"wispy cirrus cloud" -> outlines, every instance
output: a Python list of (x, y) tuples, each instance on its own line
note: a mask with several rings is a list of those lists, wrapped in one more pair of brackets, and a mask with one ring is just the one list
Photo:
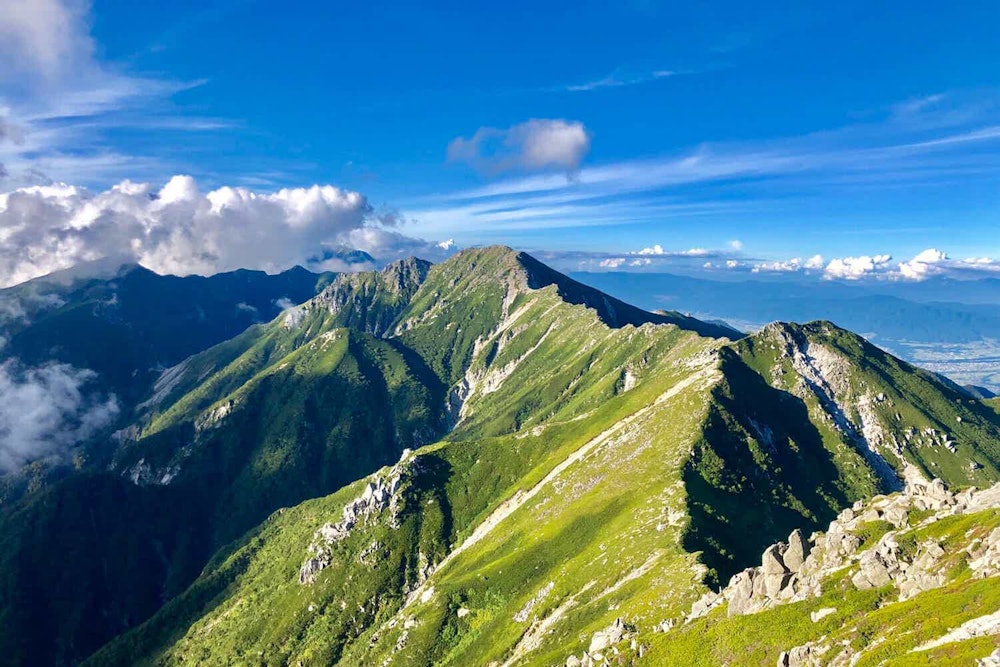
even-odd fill
[(679, 72), (668, 69), (660, 69), (642, 72), (627, 72), (620, 68), (608, 75), (595, 79), (573, 84), (568, 84), (558, 89), (568, 92), (588, 92), (608, 88), (616, 88), (641, 84), (677, 76)]
[(222, 118), (203, 118), (186, 114), (172, 101), (175, 95), (206, 84), (205, 80), (177, 80), (131, 72), (123, 64), (101, 61), (90, 33), (90, 4), (82, 0), (8, 0), (0, 14), (0, 129), (0, 163), (7, 174), (0, 182), (0, 190), (53, 180), (96, 183), (126, 172), (136, 179), (170, 170), (162, 155), (156, 157), (120, 152), (108, 139), (110, 133), (125, 129), (204, 133), (229, 130), (234, 124)]
[(879, 117), (809, 134), (754, 141), (707, 142), (661, 157), (624, 160), (580, 167), (570, 180), (557, 173), (527, 174), (474, 187), (413, 200), (402, 207), (422, 226), (448, 236), (472, 229), (485, 234), (500, 230), (621, 224), (639, 222), (681, 220), (693, 215), (730, 215), (737, 211), (761, 213), (810, 196), (841, 195), (849, 190), (942, 187), (951, 183), (1000, 182), (1000, 105), (991, 101), (968, 102), (959, 96), (935, 95), (881, 111)]

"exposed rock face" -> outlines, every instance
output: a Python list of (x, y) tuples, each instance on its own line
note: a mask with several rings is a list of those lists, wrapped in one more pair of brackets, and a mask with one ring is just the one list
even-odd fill
[[(726, 601), (728, 616), (756, 613), (772, 606), (820, 596), (823, 581), (833, 573), (851, 567), (850, 580), (857, 589), (878, 588), (892, 584), (899, 590), (899, 600), (905, 600), (921, 592), (942, 586), (948, 581), (944, 561), (946, 554), (941, 545), (929, 539), (918, 542), (909, 534), (911, 510), (930, 510), (935, 513), (923, 520), (928, 523), (949, 515), (973, 512), (1000, 506), (1000, 485), (978, 492), (971, 490), (955, 495), (939, 480), (927, 482), (911, 475), (904, 492), (875, 498), (866, 506), (862, 502), (843, 511), (824, 534), (815, 534), (807, 541), (798, 529), (784, 542), (770, 546), (762, 554), (761, 565), (737, 573), (720, 593), (708, 592), (692, 606), (688, 621), (705, 615)], [(969, 567), (976, 578), (1000, 574), (1000, 528), (983, 539), (974, 540), (966, 549)], [(894, 528), (883, 534), (875, 545), (862, 549), (862, 539), (858, 534), (866, 525), (878, 521), (886, 522)], [(800, 661), (818, 649), (814, 646), (806, 650), (788, 652), (789, 665), (813, 663)]]
[(335, 314), (340, 315), (343, 321), (355, 328), (377, 336), (389, 335), (391, 325), (408, 304), (410, 299), (426, 278), (431, 266), (429, 262), (411, 257), (391, 263), (376, 274), (342, 274), (309, 303), (312, 308), (324, 308)]
[[(367, 483), (361, 495), (345, 505), (341, 521), (334, 523), (327, 523), (318, 529), (308, 550), (309, 555), (300, 569), (299, 581), (303, 584), (312, 584), (320, 572), (330, 565), (332, 556), (330, 546), (347, 538), (358, 524), (373, 520), (385, 510), (390, 509), (389, 526), (397, 527), (396, 520), (400, 486), (405, 475), (409, 475), (419, 470), (419, 459), (409, 450), (404, 450), (400, 460), (385, 477), (376, 477)], [(373, 555), (382, 546), (376, 542), (369, 546), (361, 555), (362, 560)]]
[[(728, 612), (730, 616), (747, 614), (762, 610), (776, 601), (789, 599), (798, 594), (801, 589), (797, 576), (802, 569), (811, 550), (811, 546), (798, 529), (789, 536), (787, 543), (779, 543), (768, 547), (762, 555), (761, 566), (747, 569), (733, 576), (729, 584), (721, 595), (721, 599), (728, 601)], [(696, 609), (692, 609), (692, 619), (700, 615)]]
[(865, 458), (879, 476), (885, 489), (898, 490), (903, 486), (893, 468), (885, 458), (886, 453), (899, 457), (898, 446), (890, 446), (888, 432), (871, 406), (886, 400), (885, 396), (856, 395), (849, 379), (850, 364), (845, 358), (827, 346), (813, 342), (787, 324), (771, 323), (764, 328), (763, 333), (771, 337), (779, 346), (782, 356), (790, 361), (801, 380), (792, 392), (802, 396), (811, 395), (816, 397), (828, 416), (832, 426), (845, 435)]

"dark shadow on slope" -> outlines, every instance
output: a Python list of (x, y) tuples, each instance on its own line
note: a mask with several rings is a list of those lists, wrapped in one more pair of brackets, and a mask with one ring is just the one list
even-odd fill
[(18, 614), (4, 614), (4, 632), (0, 634), (0, 665), (71, 665), (100, 646), (106, 637), (123, 631), (151, 614), (197, 575), (205, 559), (204, 517), (183, 507), (189, 501), (178, 489), (136, 486), (116, 476), (101, 474), (74, 476), (32, 498), (27, 506), (5, 518), (0, 526), (0, 593), (6, 607), (17, 609)]
[(797, 527), (807, 533), (827, 525), (842, 507), (879, 491), (878, 481), (859, 455), (847, 447), (837, 455), (845, 457), (850, 466), (839, 467), (817, 428), (809, 419), (808, 408), (800, 398), (772, 387), (733, 352), (724, 348), (721, 361), (726, 380), (713, 391), (713, 401), (699, 441), (683, 473), (692, 521), (683, 538), (684, 549), (703, 552), (702, 560), (710, 570), (708, 580), (713, 585), (724, 584), (732, 574), (760, 562), (761, 553), (768, 545), (785, 538)]
[[(335, 617), (324, 629), (322, 640), (309, 646), (315, 664), (337, 664), (354, 641), (369, 642), (368, 630), (389, 621), (406, 598), (405, 592), (418, 586), (428, 564), (440, 561), (447, 552), (452, 526), (452, 512), (444, 492), (452, 473), (451, 464), (433, 453), (419, 456), (406, 471), (399, 492), (402, 498), (394, 527), (370, 525), (382, 546), (377, 563), (361, 563), (357, 550), (370, 543), (372, 533), (363, 534), (338, 544), (338, 564), (349, 564), (348, 570), (329, 568), (309, 587), (300, 589), (317, 608), (316, 614), (292, 613), (275, 615), (272, 610), (262, 611), (280, 638), (266, 652), (271, 664), (284, 664), (294, 656), (295, 641), (306, 641), (315, 618), (329, 613)], [(273, 547), (267, 540), (282, 540), (283, 527), (264, 535), (264, 528), (285, 520), (277, 515), (215, 553), (203, 574), (186, 592), (169, 602), (147, 622), (110, 643), (86, 663), (103, 667), (135, 664), (152, 658), (184, 636), (192, 625), (237, 596), (240, 580), (261, 550)], [(327, 505), (331, 518), (339, 515), (340, 505)], [(302, 557), (306, 558), (306, 547), (302, 545)], [(288, 583), (274, 580), (273, 585)]]
[[(55, 487), (49, 497), (56, 507), (50, 511), (35, 505), (17, 516), (22, 530), (8, 532), (24, 538), (5, 540), (0, 557), (14, 559), (3, 571), (10, 581), (2, 600), (31, 599), (15, 608), (5, 605), (7, 628), (17, 628), (16, 634), (0, 631), (0, 643), (17, 642), (4, 655), (18, 655), (19, 645), (40, 664), (73, 664), (114, 636), (145, 620), (166, 600), (180, 593), (195, 579), (214, 550), (242, 535), (277, 509), (328, 494), (382, 466), (396, 463), (402, 450), (432, 439), (443, 423), (438, 405), (388, 343), (353, 332), (349, 355), (333, 372), (308, 375), (297, 373), (293, 365), (261, 377), (224, 422), (201, 430), (201, 440), (190, 423), (166, 429), (136, 443), (152, 470), (163, 470), (177, 452), (186, 451), (177, 476), (167, 487), (139, 487), (116, 475), (95, 476), (100, 483), (85, 484), (74, 477)], [(390, 371), (396, 378), (390, 387), (385, 378)], [(47, 528), (32, 528), (44, 518)], [(61, 645), (53, 637), (67, 638)]]
[(703, 336), (717, 338), (725, 337), (734, 340), (742, 338), (745, 334), (727, 326), (702, 321), (673, 311), (649, 312), (619, 300), (573, 279), (553, 269), (525, 253), (517, 253), (517, 258), (527, 272), (529, 288), (540, 289), (550, 285), (555, 285), (563, 299), (569, 303), (593, 308), (604, 323), (613, 328), (618, 328), (628, 325), (639, 326), (645, 323), (666, 324), (673, 324), (684, 330), (693, 331)]
[(413, 375), (427, 391), (430, 397), (430, 406), (442, 406), (439, 410), (440, 414), (436, 419), (437, 427), (425, 434), (418, 434), (416, 445), (421, 445), (430, 443), (442, 436), (447, 431), (448, 423), (445, 409), (448, 387), (419, 354), (395, 338), (387, 338), (383, 340), (392, 347), (403, 359)]

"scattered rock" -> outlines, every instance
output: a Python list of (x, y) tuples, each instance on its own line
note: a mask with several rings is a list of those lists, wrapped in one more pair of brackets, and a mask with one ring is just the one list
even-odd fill
[(527, 621), (534, 607), (546, 597), (552, 590), (554, 586), (554, 582), (550, 582), (538, 591), (535, 596), (528, 600), (521, 610), (516, 613), (512, 619), (516, 622), (523, 622)]
[(788, 570), (794, 573), (799, 572), (811, 548), (805, 539), (800, 529), (796, 529), (790, 535), (788, 541), (788, 546), (783, 555), (783, 561)]
[(988, 656), (987, 656), (978, 660), (976, 667), (1000, 667), (1000, 647), (993, 652)]
[(786, 574), (788, 570), (783, 562), (781, 550), (783, 545), (775, 544), (767, 548), (762, 556), (762, 563), (761, 567), (764, 574), (770, 575), (777, 574)]
[(810, 618), (813, 623), (815, 623), (828, 616), (837, 612), (836, 608), (825, 607), (810, 613)]
[[(878, 588), (892, 584), (898, 589), (900, 601), (947, 583), (945, 550), (936, 541), (926, 540), (913, 549), (901, 549), (899, 535), (903, 532), (909, 538), (911, 509), (932, 509), (935, 513), (923, 520), (929, 522), (954, 513), (972, 512), (1000, 506), (1000, 484), (986, 491), (969, 490), (954, 494), (939, 480), (928, 481), (909, 470), (903, 492), (873, 498), (868, 504), (859, 503), (841, 512), (825, 534), (817, 533), (806, 540), (800, 530), (793, 531), (786, 543), (773, 544), (763, 552), (760, 566), (746, 569), (734, 575), (720, 593), (708, 592), (692, 606), (685, 622), (704, 616), (725, 601), (729, 617), (755, 613), (775, 605), (818, 597), (822, 591), (822, 582), (834, 573), (851, 567), (850, 580), (857, 589)], [(966, 548), (968, 566), (976, 578), (1000, 575), (1000, 531), (999, 527), (985, 538), (976, 540)], [(863, 540), (855, 533), (870, 521), (886, 521), (896, 528), (884, 534), (875, 545), (859, 552)], [(811, 614), (815, 623), (836, 609), (823, 609)], [(794, 665), (803, 656), (791, 649), (787, 654)]]
[[(403, 477), (419, 472), (420, 468), (418, 458), (413, 456), (410, 450), (406, 448), (397, 464), (393, 466), (385, 477), (376, 477), (366, 484), (360, 496), (345, 505), (342, 511), (342, 519), (335, 523), (327, 523), (318, 529), (308, 549), (308, 556), (300, 569), (299, 581), (303, 584), (313, 584), (318, 573), (330, 565), (332, 561), (331, 546), (347, 538), (358, 523), (370, 521), (388, 507), (392, 513), (387, 524), (396, 528), (396, 507), (399, 497), (398, 493)], [(363, 563), (375, 556), (381, 548), (381, 543), (375, 542), (359, 555)]]
[(913, 652), (920, 652), (932, 649), (950, 643), (964, 641), (978, 637), (993, 636), (1000, 634), (1000, 610), (991, 614), (972, 619), (964, 623), (959, 627), (934, 640), (925, 643), (913, 649)]
[(604, 650), (623, 640), (628, 632), (628, 628), (621, 618), (617, 618), (609, 627), (594, 634), (592, 638), (587, 653), (594, 654)]

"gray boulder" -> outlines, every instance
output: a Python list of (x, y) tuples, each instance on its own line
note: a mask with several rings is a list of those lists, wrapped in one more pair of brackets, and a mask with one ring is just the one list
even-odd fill
[(789, 535), (788, 542), (788, 546), (783, 555), (783, 563), (788, 570), (795, 573), (799, 572), (810, 552), (810, 546), (800, 530), (796, 529)]

